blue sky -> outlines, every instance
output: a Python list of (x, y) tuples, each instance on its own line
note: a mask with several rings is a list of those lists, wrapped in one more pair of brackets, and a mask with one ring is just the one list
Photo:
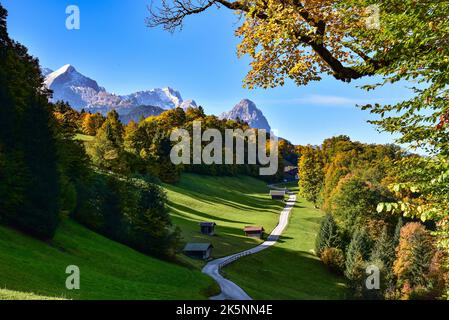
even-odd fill
[[(109, 91), (120, 94), (159, 87), (169, 86), (180, 91), (184, 99), (194, 99), (204, 107), (207, 113), (218, 114), (231, 108), (243, 98), (250, 98), (263, 111), (273, 128), (278, 130), (279, 135), (299, 144), (320, 144), (325, 138), (340, 134), (347, 134), (354, 140), (373, 143), (384, 143), (393, 142), (393, 137), (388, 134), (379, 134), (374, 127), (365, 122), (373, 117), (368, 113), (357, 109), (354, 105), (368, 102), (394, 102), (410, 95), (403, 85), (390, 86), (368, 93), (356, 87), (369, 80), (358, 81), (351, 84), (344, 84), (329, 77), (304, 87), (298, 87), (291, 81), (281, 88), (249, 90), (242, 88), (242, 81), (249, 69), (249, 58), (237, 59), (236, 46), (240, 40), (233, 35), (239, 18), (227, 9), (212, 9), (205, 13), (186, 19), (183, 30), (174, 34), (159, 29), (149, 29), (144, 21), (148, 14), (147, 7), (152, 0), (103, 0), (99, 1), (85, 0), (0, 0), (9, 12), (8, 22), (10, 35), (28, 47), (31, 53), (40, 59), (42, 66), (56, 69), (65, 64), (72, 64), (82, 73), (94, 79)], [(65, 10), (68, 5), (78, 5), (81, 13), (81, 29), (69, 31), (65, 26), (66, 15)]]

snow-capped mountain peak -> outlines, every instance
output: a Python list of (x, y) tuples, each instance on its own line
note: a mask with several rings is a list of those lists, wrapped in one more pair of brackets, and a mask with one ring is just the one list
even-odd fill
[(46, 73), (45, 85), (53, 91), (53, 101), (62, 100), (66, 101), (74, 108), (80, 110), (84, 108), (92, 111), (106, 113), (112, 109), (123, 110), (123, 113), (128, 113), (130, 108), (144, 105), (147, 106), (153, 106), (165, 109), (171, 109), (179, 106), (184, 102), (179, 92), (169, 87), (152, 89), (121, 96), (109, 93), (94, 80), (85, 76), (77, 71), (73, 65), (68, 64), (51, 73), (49, 69), (42, 68), (44, 76)]
[(45, 82), (45, 85), (49, 88), (53, 90), (57, 88), (60, 89), (60, 87), (87, 87), (92, 89), (98, 92), (102, 89), (98, 86), (97, 82), (79, 73), (72, 65), (68, 64), (47, 75)]
[(183, 100), (179, 91), (177, 91), (169, 87), (165, 87), (167, 88), (163, 88), (162, 90), (165, 94), (176, 106), (180, 106), (183, 101)]

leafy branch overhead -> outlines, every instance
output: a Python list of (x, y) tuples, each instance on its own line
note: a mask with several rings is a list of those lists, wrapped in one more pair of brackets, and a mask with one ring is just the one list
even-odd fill
[(339, 80), (348, 82), (362, 77), (376, 74), (393, 62), (391, 54), (400, 43), (389, 41), (377, 41), (378, 30), (370, 29), (366, 22), (370, 15), (369, 6), (373, 1), (285, 0), (238, 0), (234, 1), (218, 0), (162, 0), (159, 7), (151, 6), (147, 25), (152, 27), (161, 26), (172, 32), (181, 28), (186, 17), (203, 12), (212, 7), (225, 8), (235, 11), (243, 17), (243, 21), (235, 34), (243, 39), (238, 48), (238, 54), (252, 56), (252, 69), (245, 79), (246, 87), (273, 87), (284, 84), (285, 78), (290, 78), (300, 85), (306, 84), (311, 81), (321, 79), (321, 73), (327, 73)]

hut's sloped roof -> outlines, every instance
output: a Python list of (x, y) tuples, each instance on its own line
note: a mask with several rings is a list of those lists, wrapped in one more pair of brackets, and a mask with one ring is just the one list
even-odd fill
[(285, 196), (286, 192), (285, 191), (275, 190), (271, 190), (270, 193), (271, 196)]
[(203, 227), (212, 227), (216, 226), (216, 223), (214, 222), (201, 222), (200, 225), (201, 227), (205, 226)]
[(184, 251), (206, 251), (210, 248), (213, 248), (212, 244), (208, 243), (187, 243), (185, 247), (184, 246)]
[(249, 227), (245, 227), (244, 231), (247, 232), (262, 232), (265, 230), (263, 229), (265, 228), (261, 227), (247, 226)]

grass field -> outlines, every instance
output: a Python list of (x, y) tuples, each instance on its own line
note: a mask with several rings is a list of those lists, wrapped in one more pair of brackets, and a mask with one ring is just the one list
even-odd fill
[(58, 298), (41, 296), (31, 293), (20, 292), (3, 289), (0, 289), (0, 300), (63, 300), (63, 298)]
[[(50, 243), (44, 243), (24, 235), (16, 231), (0, 226), (0, 299), (40, 299), (40, 296), (74, 299), (206, 299), (218, 290), (216, 284), (209, 278), (198, 271), (149, 257), (96, 234), (71, 221), (64, 221), (59, 229), (54, 240)], [(77, 265), (81, 271), (81, 290), (70, 291), (65, 288), (66, 275), (65, 270), (68, 265)]]
[[(248, 249), (259, 244), (261, 240), (247, 238), (244, 234), (243, 230), (245, 226), (263, 226), (268, 234), (276, 226), (283, 206), (281, 202), (273, 201), (269, 196), (269, 189), (263, 181), (248, 177), (209, 177), (190, 174), (185, 174), (182, 178), (180, 183), (176, 185), (164, 185), (168, 195), (170, 212), (174, 224), (182, 229), (183, 242), (210, 242), (214, 245), (213, 257), (217, 258)], [(199, 222), (204, 221), (217, 223), (215, 236), (205, 236), (200, 233)], [(203, 266), (202, 262), (186, 259), (198, 266)]]
[(227, 267), (222, 271), (226, 276), (244, 289), (253, 299), (283, 299), (287, 300), (304, 299), (310, 300), (317, 299), (344, 299), (347, 291), (343, 278), (336, 276), (329, 272), (313, 253), (315, 239), (323, 214), (318, 210), (314, 209), (312, 205), (300, 198), (292, 211), (289, 225), (278, 244), (256, 255), (246, 257)]
[[(64, 220), (52, 242), (48, 243), (41, 242), (8, 228), (0, 226), (0, 299), (47, 299), (52, 297), (70, 299), (206, 299), (219, 291), (212, 279), (200, 273), (204, 261), (192, 260), (179, 253), (180, 262), (193, 266), (189, 268), (148, 257), (90, 231), (70, 220)], [(213, 257), (217, 258), (257, 246), (262, 240), (244, 237), (243, 228), (249, 225), (263, 225), (268, 234), (277, 224), (284, 203), (271, 200), (268, 194), (269, 188), (262, 181), (248, 177), (210, 177), (185, 174), (177, 185), (164, 185), (169, 200), (168, 204), (173, 221), (182, 231), (183, 242), (211, 242), (214, 246)], [(254, 256), (248, 257), (224, 269), (225, 274), (243, 288), (255, 299), (331, 299), (344, 298), (346, 290), (341, 279), (329, 273), (310, 251), (313, 247), (316, 233), (323, 215), (301, 199), (293, 210), (290, 225), (278, 245)], [(69, 291), (65, 289), (65, 268), (70, 265), (78, 265), (81, 270), (81, 291)], [(217, 223), (216, 236), (211, 237), (202, 235), (199, 231), (200, 221), (213, 221)], [(287, 184), (289, 188), (297, 189), (296, 184)]]

